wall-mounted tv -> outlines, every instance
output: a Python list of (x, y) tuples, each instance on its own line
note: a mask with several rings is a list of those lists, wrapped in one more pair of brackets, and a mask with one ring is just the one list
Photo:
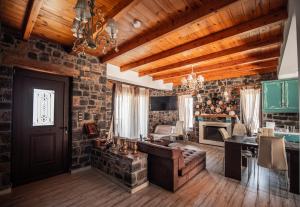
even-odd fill
[(173, 110), (177, 110), (177, 96), (160, 96), (156, 97), (151, 97), (150, 100), (151, 103), (150, 108), (151, 111), (160, 111)]

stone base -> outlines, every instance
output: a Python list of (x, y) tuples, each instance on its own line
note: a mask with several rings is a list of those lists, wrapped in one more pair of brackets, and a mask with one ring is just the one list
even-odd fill
[(95, 170), (102, 175), (108, 179), (112, 182), (119, 186), (128, 192), (132, 194), (133, 194), (149, 186), (149, 182), (147, 180), (146, 182), (135, 187), (131, 188), (123, 184), (116, 178), (105, 173), (99, 169), (95, 168), (91, 168)]
[(138, 154), (134, 155), (130, 152), (126, 155), (121, 154), (116, 150), (109, 149), (93, 148), (91, 154), (91, 161), (92, 167), (96, 168), (100, 170), (104, 173), (112, 177), (117, 181), (132, 191), (136, 191), (137, 188), (142, 185), (144, 186), (147, 181), (148, 183), (147, 172), (147, 154), (140, 152)]

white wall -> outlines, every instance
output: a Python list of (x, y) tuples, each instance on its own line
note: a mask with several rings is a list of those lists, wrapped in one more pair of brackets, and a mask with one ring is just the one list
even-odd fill
[(111, 64), (107, 64), (107, 78), (113, 80), (119, 81), (136, 85), (152, 88), (156, 89), (167, 90), (172, 90), (173, 84), (169, 83), (170, 84), (164, 84), (162, 80), (158, 80), (154, 81), (153, 82), (152, 77), (148, 76), (139, 77), (137, 72), (132, 71), (130, 70), (123, 72), (121, 72), (119, 67)]

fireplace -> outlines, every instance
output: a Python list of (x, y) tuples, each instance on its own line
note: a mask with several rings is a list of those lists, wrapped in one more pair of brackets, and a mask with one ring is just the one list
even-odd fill
[(199, 122), (199, 143), (209, 144), (214, 145), (220, 146), (224, 146), (224, 142), (222, 136), (219, 131), (219, 128), (225, 128), (230, 136), (231, 134), (231, 123), (217, 122)]

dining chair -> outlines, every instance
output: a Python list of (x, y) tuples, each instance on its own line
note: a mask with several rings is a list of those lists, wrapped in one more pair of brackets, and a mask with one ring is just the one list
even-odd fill
[[(225, 128), (220, 128), (218, 129), (221, 135), (224, 142), (226, 141), (224, 140), (230, 139), (228, 138), (232, 138), (231, 137)], [(223, 166), (223, 170), (225, 167), (225, 160), (223, 155), (223, 161), (222, 159)]]
[[(253, 153), (249, 150), (241, 150), (241, 156), (247, 159), (248, 179), (248, 181), (252, 172), (253, 164), (254, 166), (253, 161)], [(230, 138), (232, 137), (228, 134), (228, 133), (226, 129), (222, 128), (219, 128), (219, 131), (222, 136), (223, 140), (224, 141)], [(223, 158), (223, 169), (224, 167), (224, 160)]]
[(259, 167), (262, 167), (267, 168), (270, 170), (284, 171), (285, 173), (287, 192), (289, 191), (288, 167), (286, 154), (284, 137), (278, 138), (279, 137), (265, 136), (260, 136), (258, 143), (259, 143), (258, 148), (258, 158), (257, 162), (258, 168), (257, 185), (257, 189), (259, 189)]

